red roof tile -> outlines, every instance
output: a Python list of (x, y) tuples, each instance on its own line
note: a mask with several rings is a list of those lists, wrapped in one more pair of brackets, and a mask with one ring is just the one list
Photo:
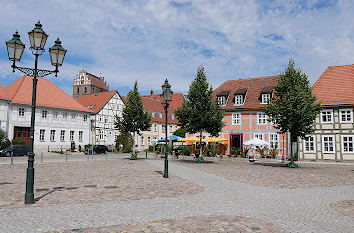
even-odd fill
[[(229, 80), (224, 83), (214, 90), (213, 95), (214, 98), (217, 98), (218, 95), (227, 95), (228, 99), (226, 105), (221, 107), (221, 109), (226, 110), (239, 110), (263, 108), (265, 104), (261, 104), (260, 99), (262, 92), (267, 93), (271, 92), (278, 81), (278, 76), (264, 76), (266, 77), (249, 78), (245, 79)], [(235, 93), (238, 94), (242, 93), (246, 93), (244, 105), (238, 106), (234, 106), (234, 99)]]
[(79, 97), (77, 100), (78, 102), (87, 108), (90, 106), (94, 106), (91, 109), (92, 112), (97, 113), (101, 110), (104, 106), (112, 97), (115, 93), (119, 93), (115, 90), (113, 91), (109, 91), (84, 95), (79, 96)]
[[(36, 105), (38, 106), (55, 108), (71, 110), (89, 112), (88, 110), (69, 96), (59, 88), (49, 81), (48, 79), (38, 78), (37, 88), (37, 92)], [(14, 103), (31, 105), (32, 103), (33, 77), (25, 75), (4, 89), (8, 95), (10, 100)]]
[(1, 84), (0, 85), (0, 99), (7, 100), (9, 100), (9, 97), (7, 93), (4, 88), (3, 88)]
[(342, 104), (354, 105), (354, 64), (350, 65), (338, 66), (329, 66), (312, 87), (313, 94), (316, 95), (317, 99), (321, 100), (323, 105), (344, 105)]

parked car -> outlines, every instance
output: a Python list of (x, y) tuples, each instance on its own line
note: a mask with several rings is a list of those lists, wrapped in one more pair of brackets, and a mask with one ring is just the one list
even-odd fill
[(27, 145), (14, 145), (0, 151), (1, 156), (12, 156), (10, 155), (17, 156), (26, 156), (30, 149), (31, 148)]
[(105, 153), (109, 152), (108, 151), (108, 147), (104, 145), (93, 145), (95, 146), (91, 146), (91, 147), (86, 149), (84, 152), (86, 154), (92, 154), (92, 149), (94, 153), (94, 154)]

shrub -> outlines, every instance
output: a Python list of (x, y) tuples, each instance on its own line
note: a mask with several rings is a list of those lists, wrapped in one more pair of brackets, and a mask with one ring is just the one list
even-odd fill
[(260, 155), (263, 159), (265, 156), (265, 152), (266, 148), (265, 147), (261, 147), (257, 146), (256, 149), (257, 153), (258, 151)]
[(6, 133), (2, 130), (0, 128), (0, 150), (4, 149), (10, 146), (11, 145), (11, 141), (6, 137)]
[(84, 145), (84, 150), (86, 150), (86, 149), (91, 147), (93, 145), (90, 144), (86, 144), (88, 145)]
[(242, 155), (243, 158), (246, 158), (249, 150), (251, 149), (249, 148), (244, 147), (244, 149)]
[(197, 160), (197, 163), (205, 163), (205, 161), (203, 157), (201, 156), (199, 156)]
[(272, 158), (276, 158), (276, 157), (278, 154), (278, 144), (277, 143), (273, 145), (273, 142), (271, 145), (271, 148), (269, 152)]
[(131, 147), (123, 147), (123, 153), (129, 153), (133, 151)]
[(64, 152), (62, 150), (58, 151), (56, 150), (50, 151), (53, 153), (64, 154)]
[(150, 145), (148, 149), (149, 152), (153, 152), (154, 150), (154, 145)]
[(217, 153), (217, 148), (215, 147), (211, 147), (210, 150), (212, 156), (215, 157)]
[(13, 145), (25, 145), (26, 144), (24, 140), (19, 138), (14, 138), (11, 143)]
[(237, 147), (232, 147), (231, 149), (231, 153), (237, 157), (240, 156), (241, 152), (241, 148), (239, 147), (235, 148)]

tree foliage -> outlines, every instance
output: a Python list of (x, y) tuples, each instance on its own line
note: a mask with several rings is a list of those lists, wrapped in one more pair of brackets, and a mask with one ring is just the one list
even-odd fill
[(203, 66), (200, 66), (197, 71), (197, 75), (189, 87), (188, 93), (186, 97), (186, 101), (175, 113), (178, 120), (181, 126), (189, 132), (194, 133), (205, 131), (209, 133), (214, 136), (218, 136), (218, 133), (222, 130), (223, 126), (223, 119), (224, 113), (220, 109), (219, 105), (212, 97), (212, 88), (207, 81), (205, 72)]
[(312, 90), (309, 84), (308, 76), (302, 72), (300, 68), (295, 69), (294, 60), (290, 58), (288, 66), (285, 71), (279, 75), (278, 83), (275, 87), (275, 97), (269, 101), (269, 103), (265, 108), (265, 112), (276, 125), (275, 126), (282, 133), (290, 132), (291, 134), (292, 141), (296, 141), (297, 137), (305, 138), (305, 135), (312, 133), (314, 131), (313, 126), (314, 122), (322, 107), (320, 103), (316, 103), (316, 97), (312, 94)]
[(10, 147), (11, 141), (6, 137), (6, 133), (1, 129), (0, 130), (0, 150), (2, 150), (8, 147), (9, 145)]
[(116, 142), (116, 148), (120, 148), (120, 145), (124, 146), (123, 147), (123, 152), (131, 152), (133, 147), (133, 139), (131, 133), (127, 132), (122, 132), (118, 137), (117, 135)]
[(177, 130), (173, 132), (173, 136), (174, 135), (182, 137), (185, 137), (186, 132), (187, 133), (186, 129), (182, 128), (178, 128)]

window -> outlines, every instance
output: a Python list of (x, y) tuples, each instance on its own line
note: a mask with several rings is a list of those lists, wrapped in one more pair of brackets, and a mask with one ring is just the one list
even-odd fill
[(60, 137), (60, 141), (63, 141), (61, 142), (65, 141), (65, 130), (61, 130)]
[(322, 110), (321, 113), (321, 123), (333, 123), (333, 110)]
[(144, 137), (142, 135), (141, 140), (141, 145), (144, 145)]
[(54, 112), (53, 113), (53, 118), (58, 118), (58, 112), (56, 111)]
[(152, 111), (151, 116), (154, 117), (155, 115), (154, 111), (153, 113)]
[(154, 124), (154, 131), (157, 132), (157, 124)]
[(83, 118), (84, 122), (87, 122), (87, 115), (83, 115)]
[(258, 119), (257, 121), (259, 125), (263, 125), (267, 123), (267, 117), (265, 113), (257, 113), (257, 119)]
[(219, 106), (220, 105), (222, 106), (226, 104), (226, 97), (224, 96), (219, 96), (218, 99)]
[(51, 130), (50, 133), (50, 141), (53, 141), (51, 142), (55, 141), (55, 130)]
[(102, 116), (99, 116), (99, 122), (102, 122), (103, 120)]
[(273, 148), (277, 146), (279, 150), (279, 135), (275, 133), (276, 134), (269, 134), (269, 139), (270, 147), (274, 147)]
[(67, 119), (68, 113), (64, 112), (63, 115), (63, 119)]
[(162, 112), (157, 113), (159, 114), (159, 118), (162, 118), (162, 114), (163, 116)]
[(73, 120), (76, 118), (76, 114), (74, 113), (72, 113), (71, 116)]
[(105, 131), (101, 130), (99, 132), (99, 139), (102, 140), (104, 139), (104, 132)]
[(73, 142), (74, 140), (74, 131), (70, 131), (70, 142)]
[(42, 110), (42, 118), (47, 118), (47, 111), (46, 110)]
[(162, 125), (162, 132), (165, 133), (165, 125)]
[(354, 146), (353, 148), (354, 144), (353, 145), (354, 141), (354, 137), (353, 135), (350, 135), (346, 136), (342, 136), (342, 147), (343, 153), (354, 153)]
[(40, 141), (44, 141), (45, 134), (45, 130), (44, 129), (40, 129), (40, 138), (39, 136), (40, 140)]
[(232, 113), (232, 125), (240, 125), (241, 123), (241, 113)]
[(353, 123), (353, 110), (351, 109), (341, 109), (339, 110), (340, 114), (340, 122), (343, 123)]
[(148, 143), (148, 145), (151, 145), (151, 138), (149, 136), (147, 139)]
[(235, 98), (235, 105), (243, 105), (243, 96), (241, 95), (236, 95)]
[(254, 138), (259, 138), (257, 139), (263, 140), (263, 134), (257, 133), (255, 135), (254, 133)]
[(269, 100), (271, 95), (269, 94), (268, 94), (262, 94), (261, 103), (263, 104), (267, 104), (268, 98)]
[(87, 87), (84, 88), (84, 93), (87, 93)]
[(312, 153), (316, 152), (315, 143), (315, 136), (307, 136), (306, 138), (305, 136), (304, 143), (304, 152), (307, 153)]
[(24, 108), (19, 108), (19, 116), (24, 116)]
[(105, 116), (104, 119), (104, 123), (108, 123), (108, 116)]
[(335, 149), (334, 140), (334, 136), (322, 136), (322, 143), (323, 153), (334, 153)]
[(173, 126), (171, 125), (170, 125), (170, 130), (171, 134), (173, 130)]
[(170, 117), (173, 121), (174, 119), (174, 114), (170, 114)]

